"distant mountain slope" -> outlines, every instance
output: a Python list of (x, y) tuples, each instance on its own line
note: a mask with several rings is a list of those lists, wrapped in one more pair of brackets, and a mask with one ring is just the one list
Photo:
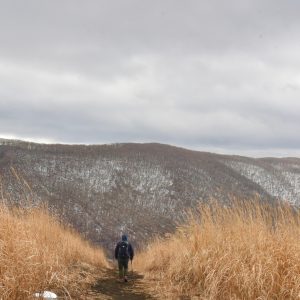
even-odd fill
[(156, 233), (162, 234), (174, 230), (176, 222), (182, 218), (185, 209), (196, 206), (198, 201), (204, 201), (212, 197), (225, 201), (233, 196), (247, 198), (258, 195), (266, 199), (281, 198), (296, 203), (300, 203), (300, 159), (293, 158), (281, 159), (269, 158), (257, 159), (235, 156), (229, 156), (193, 151), (161, 144), (122, 144), (89, 146), (79, 145), (47, 145), (0, 139), (0, 197), (13, 201), (23, 203), (25, 199), (32, 199), (37, 202), (44, 201), (57, 210), (59, 214), (94, 242), (103, 244), (110, 250), (121, 231), (125, 231), (135, 240), (141, 242)]

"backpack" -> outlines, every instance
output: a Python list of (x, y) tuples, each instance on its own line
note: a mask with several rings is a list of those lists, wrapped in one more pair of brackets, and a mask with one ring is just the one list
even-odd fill
[(128, 246), (128, 242), (124, 241), (123, 241), (119, 244), (118, 257), (119, 258), (129, 258)]

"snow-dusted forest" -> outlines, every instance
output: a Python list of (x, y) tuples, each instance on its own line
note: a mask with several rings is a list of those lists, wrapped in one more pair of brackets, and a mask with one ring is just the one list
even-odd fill
[(195, 207), (199, 201), (215, 198), (221, 201), (228, 201), (234, 197), (241, 199), (248, 199), (258, 195), (267, 200), (279, 198), (298, 204), (300, 200), (300, 159), (292, 158), (281, 159), (275, 158), (255, 159), (237, 156), (226, 156), (188, 150), (160, 144), (119, 144), (96, 146), (70, 145), (51, 145), (37, 144), (18, 141), (0, 140), (0, 164), (1, 194), (8, 203), (13, 200), (21, 205), (35, 205), (45, 201), (54, 212), (60, 215), (69, 223), (94, 242), (104, 244), (109, 250), (121, 232), (127, 232), (137, 244), (153, 235), (172, 232), (176, 224), (184, 218), (186, 209)]

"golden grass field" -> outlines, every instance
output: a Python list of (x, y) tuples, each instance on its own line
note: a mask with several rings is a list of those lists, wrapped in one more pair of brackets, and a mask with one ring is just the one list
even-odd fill
[(40, 208), (26, 209), (8, 209), (6, 205), (2, 204), (0, 209), (0, 299), (30, 299), (34, 292), (49, 290), (55, 291), (70, 298), (70, 292), (75, 300), (77, 295), (80, 295), (80, 284), (85, 282), (79, 271), (84, 264), (92, 266), (100, 269), (107, 266), (107, 262), (104, 254), (102, 250), (93, 248), (89, 243), (85, 241), (73, 230), (64, 226), (54, 217), (49, 215), (47, 209)]
[(257, 201), (237, 202), (229, 208), (216, 203), (202, 204), (197, 213), (191, 214), (188, 223), (184, 226), (180, 226), (175, 234), (165, 239), (158, 239), (147, 247), (145, 251), (139, 254), (135, 266), (149, 278), (155, 279), (155, 293), (162, 299), (175, 299), (180, 295), (187, 295), (196, 299), (300, 299), (300, 214), (288, 204), (282, 204), (275, 207), (268, 204), (262, 204)]
[[(188, 222), (184, 225), (179, 226), (175, 234), (164, 238), (158, 238), (147, 246), (143, 252), (139, 253), (134, 261), (134, 268), (145, 275), (151, 285), (150, 291), (160, 299), (177, 299), (183, 295), (193, 299), (300, 299), (300, 213), (288, 204), (272, 205), (255, 201), (236, 201), (230, 207), (214, 202), (200, 205), (197, 212), (190, 213)], [(88, 242), (83, 240), (75, 231), (63, 225), (44, 208), (9, 208), (2, 203), (0, 210), (0, 299), (31, 299), (32, 293), (51, 289), (68, 299), (84, 299), (85, 279), (92, 267), (96, 270), (97, 278), (101, 277), (101, 271), (109, 267), (103, 251), (92, 247)], [(92, 282), (86, 282), (87, 286)], [(84, 269), (86, 273), (83, 277)]]

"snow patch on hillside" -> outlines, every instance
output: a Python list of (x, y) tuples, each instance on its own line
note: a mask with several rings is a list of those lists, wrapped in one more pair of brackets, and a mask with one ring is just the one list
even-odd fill
[[(43, 180), (45, 185), (71, 183), (76, 185), (84, 191), (87, 198), (91, 198), (96, 193), (104, 194), (105, 193), (112, 193), (114, 189), (124, 186), (129, 187), (136, 194), (138, 203), (146, 208), (150, 208), (161, 211), (174, 210), (175, 206), (169, 198), (174, 194), (173, 187), (173, 182), (170, 172), (165, 170), (162, 166), (145, 161), (138, 160), (134, 162), (116, 160), (118, 159), (111, 160), (104, 157), (91, 160), (89, 159), (75, 160), (69, 157), (59, 157), (54, 160), (46, 157), (37, 159), (29, 163), (36, 174), (48, 180)], [(156, 201), (159, 199), (164, 199), (164, 201)]]
[(292, 203), (300, 203), (300, 174), (296, 174), (291, 172), (283, 172), (277, 165), (277, 168), (270, 168), (266, 169), (260, 166), (243, 162), (237, 161), (228, 161), (224, 163), (229, 166), (247, 178), (251, 180), (259, 185), (265, 189), (269, 194), (278, 198), (284, 199)]

